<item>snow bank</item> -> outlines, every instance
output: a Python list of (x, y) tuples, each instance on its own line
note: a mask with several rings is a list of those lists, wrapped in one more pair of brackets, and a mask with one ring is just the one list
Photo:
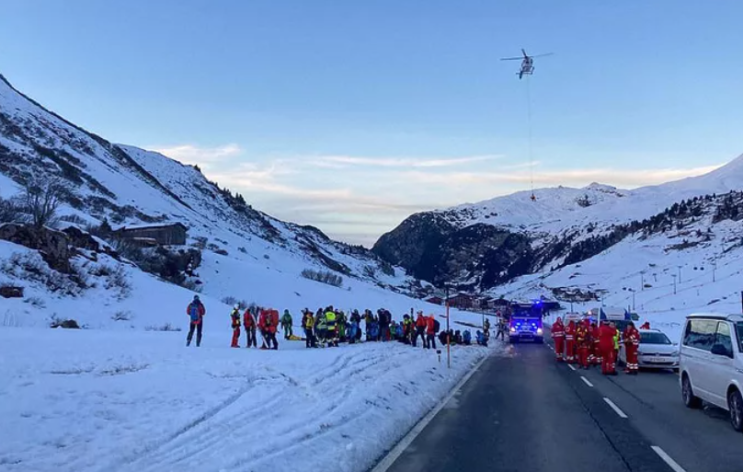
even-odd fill
[(181, 471), (294, 470), (365, 471), (443, 397), (478, 360), (500, 348), (453, 347), (451, 369), (447, 369), (444, 357), (440, 363), (435, 352), (394, 343), (372, 343), (306, 351), (303, 342), (281, 342), (279, 352), (228, 348), (226, 338), (206, 330), (202, 348), (185, 348), (184, 333), (127, 331), (47, 330), (2, 327), (0, 341), (4, 353), (0, 361), (0, 418), (0, 467), (5, 471)]

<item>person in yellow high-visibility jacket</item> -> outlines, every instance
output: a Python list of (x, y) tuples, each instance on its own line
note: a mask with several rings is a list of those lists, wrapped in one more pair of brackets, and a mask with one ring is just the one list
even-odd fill
[(325, 313), (326, 329), (326, 337), (329, 346), (331, 345), (336, 346), (338, 345), (337, 338), (337, 315), (331, 306)]

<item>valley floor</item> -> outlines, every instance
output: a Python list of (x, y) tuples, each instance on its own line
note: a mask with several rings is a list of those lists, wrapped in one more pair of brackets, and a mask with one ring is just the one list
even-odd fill
[(451, 370), (446, 367), (445, 350), (440, 361), (434, 351), (392, 343), (371, 343), (305, 351), (304, 341), (281, 341), (279, 352), (227, 348), (227, 339), (205, 336), (201, 347), (185, 348), (184, 332), (106, 331), (0, 328), (0, 419), (0, 468), (6, 471), (208, 471), (291, 470), (362, 471), (367, 470), (455, 385), (480, 358), (500, 349), (473, 346), (453, 348)]

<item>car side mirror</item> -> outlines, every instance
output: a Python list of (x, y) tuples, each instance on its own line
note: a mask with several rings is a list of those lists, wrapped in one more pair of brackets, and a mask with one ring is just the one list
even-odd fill
[(718, 343), (713, 345), (711, 351), (712, 354), (717, 355), (729, 357), (732, 357), (731, 354), (727, 348), (723, 345)]

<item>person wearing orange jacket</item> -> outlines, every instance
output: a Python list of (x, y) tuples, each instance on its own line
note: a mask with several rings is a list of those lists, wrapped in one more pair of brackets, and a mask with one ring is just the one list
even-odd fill
[(412, 339), (412, 343), (413, 347), (416, 347), (418, 337), (420, 337), (424, 348), (428, 347), (427, 346), (426, 333), (427, 321), (427, 317), (424, 316), (422, 311), (419, 311), (415, 323), (415, 332)]
[(626, 365), (625, 372), (632, 375), (636, 375), (639, 369), (638, 362), (638, 352), (640, 341), (640, 332), (635, 328), (634, 323), (630, 322), (627, 326), (624, 332), (624, 338), (626, 358)]
[[(278, 311), (273, 309), (263, 309), (260, 314), (258, 326), (264, 339), (264, 343), (260, 349), (271, 349), (278, 350), (278, 343), (276, 337), (276, 333), (279, 321)], [(274, 347), (271, 347), (272, 343)]]
[(591, 329), (592, 346), (593, 352), (593, 365), (601, 365), (602, 361), (602, 355), (600, 347), (599, 336), (599, 328), (595, 322), (593, 321)]
[(602, 358), (602, 375), (617, 375), (615, 361), (615, 336), (617, 332), (616, 328), (609, 325), (608, 321), (604, 321), (599, 329), (599, 340)]
[(555, 322), (552, 326), (551, 331), (551, 335), (553, 339), (555, 347), (556, 359), (559, 363), (564, 360), (564, 352), (565, 348), (564, 344), (565, 340), (565, 327), (563, 324), (561, 317), (558, 317)]
[(435, 343), (436, 335), (436, 328), (437, 322), (434, 315), (432, 314), (426, 318), (426, 337), (425, 341), (424, 348), (436, 349), (436, 341)]
[(588, 331), (585, 320), (581, 320), (578, 324), (575, 335), (578, 351), (578, 356), (579, 366), (584, 369), (588, 369), (588, 356), (589, 346)]
[(566, 361), (569, 363), (575, 363), (575, 340), (576, 328), (574, 320), (571, 320), (565, 330), (566, 356)]
[(233, 330), (233, 333), (231, 345), (232, 348), (239, 348), (238, 342), (241, 330), (241, 323), (240, 319), (239, 306), (235, 305), (231, 313), (231, 326)]
[(246, 347), (249, 348), (252, 346), (257, 348), (256, 331), (256, 322), (254, 317), (249, 308), (244, 311), (243, 317), (243, 323), (244, 329), (246, 333), (247, 343)]

